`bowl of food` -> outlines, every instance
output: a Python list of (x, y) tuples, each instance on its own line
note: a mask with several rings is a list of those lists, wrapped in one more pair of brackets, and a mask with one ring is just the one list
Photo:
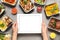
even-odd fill
[(0, 40), (11, 40), (11, 35), (9, 34), (1, 34), (0, 32)]
[(19, 4), (25, 13), (27, 13), (33, 10), (34, 8), (34, 4), (30, 1), (32, 0), (20, 0)]
[(0, 20), (0, 28), (1, 32), (3, 32), (7, 30), (12, 24), (12, 20), (7, 16), (3, 16)]
[(0, 3), (0, 15), (4, 13), (3, 12), (5, 11), (5, 9), (4, 5)]
[(34, 3), (40, 5), (45, 5), (46, 0), (34, 0)]
[(47, 17), (50, 17), (54, 15), (58, 15), (59, 13), (59, 8), (57, 3), (51, 3), (53, 4), (46, 5), (44, 9), (44, 11)]
[(37, 12), (40, 13), (42, 12), (42, 7), (40, 6), (37, 7)]
[(52, 17), (49, 22), (48, 27), (50, 29), (55, 31), (60, 32), (60, 20), (56, 18)]
[(2, 2), (10, 5), (15, 6), (17, 1), (18, 0), (1, 0)]

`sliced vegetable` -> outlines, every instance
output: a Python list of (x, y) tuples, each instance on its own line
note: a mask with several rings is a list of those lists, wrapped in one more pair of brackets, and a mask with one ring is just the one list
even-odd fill
[(45, 0), (36, 0), (34, 1), (38, 4), (42, 4), (40, 5), (44, 4)]
[(0, 34), (0, 40), (4, 40), (4, 35), (2, 34)]
[(54, 9), (49, 10), (53, 13), (56, 9), (57, 10), (56, 4), (53, 8)]
[(3, 7), (4, 6), (0, 5), (0, 9), (3, 9)]
[(53, 23), (54, 29), (56, 26), (56, 21), (54, 21)]
[(0, 24), (0, 27), (4, 27), (4, 24)]
[(17, 14), (17, 9), (16, 8), (12, 8), (12, 11), (11, 9), (12, 14)]
[(0, 21), (0, 27), (4, 27), (5, 25), (3, 21), (1, 19)]
[(52, 15), (60, 14), (58, 13), (59, 11), (58, 4), (56, 3), (55, 3), (45, 6), (45, 12), (47, 17), (54, 16)]
[(0, 40), (11, 40), (10, 37), (11, 39), (11, 35), (9, 34), (0, 34)]
[(3, 12), (5, 11), (5, 9), (4, 5), (0, 3), (0, 15), (4, 13)]
[(50, 32), (50, 37), (51, 39), (55, 39), (56, 37), (56, 35), (53, 31), (51, 34)]
[(42, 12), (42, 7), (38, 6), (40, 7), (37, 7), (37, 11), (38, 13)]
[(4, 0), (7, 2), (13, 4), (15, 1), (16, 0)]

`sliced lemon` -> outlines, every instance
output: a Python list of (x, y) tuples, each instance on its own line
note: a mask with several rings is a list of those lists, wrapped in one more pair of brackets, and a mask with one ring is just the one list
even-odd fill
[(53, 31), (50, 35), (51, 40), (52, 39), (55, 39), (56, 37), (56, 35)]

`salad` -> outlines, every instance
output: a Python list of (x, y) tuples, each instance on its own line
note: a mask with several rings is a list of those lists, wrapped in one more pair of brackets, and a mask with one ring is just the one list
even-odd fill
[(10, 40), (11, 36), (10, 34), (5, 34), (7, 35), (3, 34), (0, 34), (0, 40)]
[(44, 4), (45, 0), (35, 0), (35, 3), (42, 5)]
[(48, 17), (59, 14), (59, 8), (57, 3), (51, 3), (53, 4), (46, 5), (45, 8), (45, 12), (47, 17)]
[(1, 19), (0, 21), (0, 30), (2, 31), (6, 30), (7, 26)]
[(5, 7), (1, 4), (0, 5), (0, 15), (5, 11)]
[(11, 26), (12, 24), (12, 20), (7, 16), (5, 16), (1, 18), (0, 21), (0, 30), (3, 32), (7, 30), (7, 28)]
[(24, 11), (25, 12), (30, 12), (33, 8), (34, 7), (33, 3), (29, 0), (20, 0), (20, 5)]

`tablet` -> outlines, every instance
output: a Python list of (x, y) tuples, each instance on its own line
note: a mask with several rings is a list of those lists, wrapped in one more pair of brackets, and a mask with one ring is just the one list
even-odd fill
[(19, 33), (23, 34), (27, 34), (36, 33), (41, 33), (41, 29), (42, 19), (42, 14), (17, 14), (17, 18), (18, 28), (18, 33), (21, 34)]

